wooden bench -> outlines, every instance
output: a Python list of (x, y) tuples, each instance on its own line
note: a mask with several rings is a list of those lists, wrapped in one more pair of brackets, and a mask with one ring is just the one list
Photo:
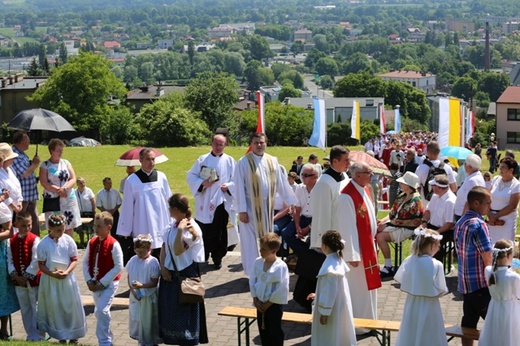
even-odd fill
[[(237, 317), (238, 345), (242, 346), (242, 333), (245, 333), (245, 345), (250, 346), (250, 335), (249, 326), (256, 321), (257, 313), (255, 308), (247, 308), (227, 306), (217, 314), (221, 316)], [(376, 332), (376, 337), (381, 346), (390, 346), (391, 337), (391, 332), (397, 332), (400, 328), (400, 322), (396, 321), (378, 320), (354, 318), (354, 324), (355, 328), (366, 329)], [(477, 329), (462, 327), (454, 325), (446, 325), (446, 334), (448, 338), (448, 342), (455, 338), (465, 338), (478, 341), (480, 332)], [(289, 312), (284, 312), (282, 318), (282, 322), (288, 322), (304, 324), (312, 324), (312, 314)]]
[[(112, 307), (121, 308), (128, 308), (129, 304), (129, 298), (114, 297), (112, 303)], [(83, 307), (84, 306), (95, 306), (94, 301), (92, 295), (82, 295), (81, 297)]]
[[(242, 340), (241, 335), (245, 332), (245, 345), (250, 346), (250, 335), (249, 326), (255, 322), (257, 315), (256, 309), (252, 308), (244, 308), (227, 306), (217, 314), (221, 316), (237, 317), (238, 345), (242, 346)], [(354, 322), (355, 328), (369, 329), (376, 332), (375, 336), (380, 344), (383, 346), (390, 346), (390, 333), (399, 330), (400, 322), (394, 321), (377, 320), (354, 318)], [(282, 318), (282, 322), (288, 322), (304, 324), (312, 324), (312, 314), (289, 312), (284, 312)]]

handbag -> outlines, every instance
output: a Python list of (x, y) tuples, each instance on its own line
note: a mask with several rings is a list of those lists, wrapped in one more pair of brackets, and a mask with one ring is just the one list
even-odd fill
[(178, 270), (175, 262), (173, 256), (171, 248), (168, 246), (169, 251), (170, 255), (177, 277), (179, 281), (179, 293), (178, 302), (181, 304), (191, 304), (202, 303), (204, 302), (205, 288), (199, 273), (199, 277), (187, 277), (181, 276)]
[(42, 212), (51, 212), (60, 211), (60, 197), (45, 197), (45, 195), (44, 194)]

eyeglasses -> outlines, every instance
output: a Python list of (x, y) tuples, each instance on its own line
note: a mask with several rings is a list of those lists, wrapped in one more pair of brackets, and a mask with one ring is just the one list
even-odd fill
[(372, 175), (375, 173), (372, 171), (364, 171), (360, 172), (357, 173), (359, 173)]
[(302, 174), (302, 177), (306, 177), (304, 178), (315, 176), (315, 174)]

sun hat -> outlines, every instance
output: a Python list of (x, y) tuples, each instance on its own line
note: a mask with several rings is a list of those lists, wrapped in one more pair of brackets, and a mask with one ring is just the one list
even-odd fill
[(406, 172), (404, 175), (396, 180), (398, 182), (403, 183), (415, 189), (417, 189), (419, 184), (419, 180), (418, 176), (414, 173), (410, 172)]
[(4, 143), (0, 143), (0, 153), (3, 154), (4, 158), (4, 160), (8, 160), (13, 159), (19, 156), (17, 153), (14, 153), (11, 147), (8, 143), (2, 142)]
[(440, 174), (440, 175), (435, 176), (434, 179), (430, 180), (429, 183), (430, 186), (437, 186), (441, 188), (445, 188), (449, 187), (449, 181), (447, 176), (445, 175)]

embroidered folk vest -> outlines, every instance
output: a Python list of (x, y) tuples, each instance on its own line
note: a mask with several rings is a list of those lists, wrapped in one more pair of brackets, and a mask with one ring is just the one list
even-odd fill
[[(25, 273), (25, 271), (29, 266), (31, 262), (33, 254), (32, 249), (37, 236), (29, 231), (26, 236), (22, 238), (17, 234), (10, 238), (10, 244), (14, 267), (18, 275), (21, 276)], [(41, 275), (41, 271), (38, 271), (34, 279), (29, 279), (29, 282), (32, 287), (35, 287), (39, 285), (39, 280)], [(17, 285), (16, 281), (14, 285)]]
[[(99, 237), (95, 237), (89, 241), (89, 245), (90, 249), (89, 254), (89, 272), (90, 276), (94, 278), (94, 272), (96, 264), (96, 256), (99, 252), (98, 262), (97, 265), (98, 273), (94, 280), (99, 280), (103, 278), (114, 266), (114, 261), (112, 255), (112, 251), (114, 244), (118, 241), (110, 235), (109, 235), (102, 241), (100, 241)], [(121, 277), (120, 272), (114, 279), (113, 281), (118, 281)]]

